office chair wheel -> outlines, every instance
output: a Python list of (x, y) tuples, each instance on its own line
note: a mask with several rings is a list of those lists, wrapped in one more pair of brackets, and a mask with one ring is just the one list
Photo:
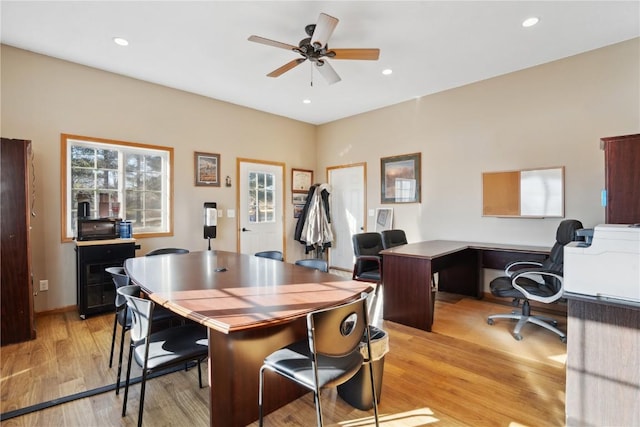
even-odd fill
[(487, 323), (490, 325), (493, 325), (494, 324), (494, 320), (492, 319), (487, 319)]
[(561, 337), (560, 338), (561, 342), (566, 344), (567, 342), (567, 337), (565, 336)]
[(551, 324), (556, 327), (557, 327), (558, 323), (556, 320), (552, 320), (554, 321), (551, 321)]
[(518, 334), (513, 334), (514, 339), (518, 341), (521, 341), (523, 339), (522, 335)]

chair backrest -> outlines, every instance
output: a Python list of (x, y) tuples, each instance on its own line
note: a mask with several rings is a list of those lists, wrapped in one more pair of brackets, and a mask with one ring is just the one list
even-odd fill
[(134, 342), (138, 342), (148, 337), (151, 332), (151, 323), (154, 305), (153, 301), (146, 299), (139, 298), (140, 291), (140, 287), (135, 285), (132, 285), (118, 288), (117, 292), (126, 299), (128, 307), (132, 314), (132, 323), (130, 331), (130, 337)]
[[(124, 267), (109, 267), (104, 270), (111, 275), (116, 290), (124, 286), (128, 286), (130, 284), (130, 280), (128, 276), (124, 271)], [(120, 294), (116, 293), (115, 304), (116, 307), (119, 308), (126, 304), (126, 299)]]
[(305, 267), (319, 270), (323, 272), (329, 272), (328, 264), (326, 260), (320, 259), (308, 258), (310, 259), (302, 259), (295, 261), (295, 264)]
[(355, 256), (366, 255), (378, 255), (381, 250), (383, 249), (382, 240), (380, 233), (374, 232), (367, 232), (363, 233), (355, 234), (352, 237)]
[(309, 343), (310, 351), (320, 354), (337, 357), (349, 354), (358, 348), (367, 328), (368, 322), (366, 303), (368, 294), (363, 293), (359, 299), (339, 306), (312, 312), (307, 315), (307, 325), (309, 332)]
[[(580, 239), (577, 235), (576, 231), (583, 228), (581, 221), (570, 219), (562, 221), (557, 228), (556, 237), (556, 241), (551, 250), (550, 255), (543, 263), (542, 268), (563, 273), (563, 264), (564, 246), (570, 242)], [(552, 277), (545, 276), (545, 282), (554, 289), (559, 289), (560, 284), (558, 280)]]
[(280, 261), (284, 260), (282, 252), (273, 250), (275, 251), (263, 251), (255, 253), (255, 256), (259, 257), (268, 258)]
[(383, 230), (381, 233), (383, 248), (386, 249), (401, 245), (408, 244), (407, 239), (404, 230), (398, 229), (394, 229), (390, 230)]
[(180, 248), (160, 248), (151, 251), (146, 254), (145, 256), (152, 256), (168, 254), (185, 254), (189, 253), (189, 250)]

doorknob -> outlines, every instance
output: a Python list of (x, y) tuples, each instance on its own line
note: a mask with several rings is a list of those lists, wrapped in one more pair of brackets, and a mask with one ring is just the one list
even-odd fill
[(247, 229), (244, 227), (240, 230), (243, 232), (252, 231), (248, 229)]

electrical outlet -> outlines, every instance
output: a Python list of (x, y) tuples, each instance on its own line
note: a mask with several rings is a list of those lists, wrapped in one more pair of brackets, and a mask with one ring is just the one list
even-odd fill
[(41, 291), (48, 291), (48, 280), (40, 280), (39, 284), (40, 290)]

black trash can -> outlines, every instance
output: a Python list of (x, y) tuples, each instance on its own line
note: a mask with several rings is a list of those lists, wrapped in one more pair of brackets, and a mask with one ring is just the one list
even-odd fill
[[(373, 326), (369, 326), (371, 337), (372, 356), (371, 361), (364, 362), (357, 374), (346, 382), (337, 387), (339, 396), (353, 407), (363, 410), (368, 410), (373, 408), (373, 403), (371, 389), (369, 363), (373, 364), (374, 381), (376, 394), (376, 400), (379, 404), (381, 394), (384, 365), (384, 357), (388, 350), (388, 334), (384, 331)], [(360, 344), (360, 350), (366, 361), (368, 358), (366, 342), (364, 338)]]

